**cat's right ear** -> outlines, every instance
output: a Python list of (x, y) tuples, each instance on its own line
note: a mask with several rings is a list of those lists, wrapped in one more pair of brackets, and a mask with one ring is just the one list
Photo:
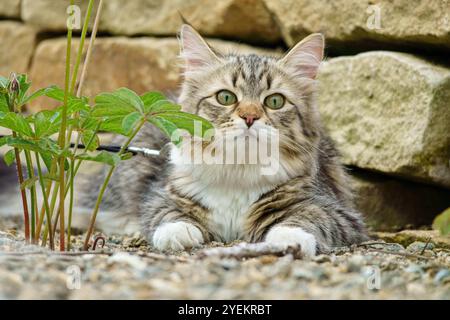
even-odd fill
[(198, 70), (215, 64), (221, 61), (220, 60), (211, 49), (206, 42), (190, 25), (184, 24), (181, 28), (179, 40), (180, 40), (181, 52), (181, 56), (184, 60), (185, 64), (185, 73), (194, 72)]

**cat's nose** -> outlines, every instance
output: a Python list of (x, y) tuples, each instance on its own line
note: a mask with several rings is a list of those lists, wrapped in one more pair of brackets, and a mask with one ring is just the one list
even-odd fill
[(239, 116), (245, 121), (248, 128), (250, 128), (253, 124), (255, 121), (259, 119), (259, 116), (255, 114), (244, 114)]

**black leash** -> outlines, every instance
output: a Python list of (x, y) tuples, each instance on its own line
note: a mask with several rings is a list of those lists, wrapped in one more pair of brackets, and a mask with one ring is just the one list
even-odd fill
[[(115, 153), (119, 152), (121, 147), (120, 146), (108, 145), (101, 145), (95, 150), (101, 151), (105, 150), (103, 151), (115, 152)], [(78, 149), (83, 149), (87, 148), (82, 144), (78, 144)], [(77, 145), (75, 143), (71, 143), (70, 147), (73, 148)], [(133, 153), (133, 155), (136, 155), (138, 153), (136, 152), (126, 150), (129, 152)]]
[[(161, 152), (158, 150), (150, 149), (148, 148), (136, 147), (131, 146), (126, 149), (126, 152), (132, 153), (134, 155), (132, 156), (141, 155), (148, 157), (150, 157), (159, 156)], [(105, 151), (117, 153), (121, 150), (121, 146), (111, 145), (101, 145), (95, 150), (100, 151)], [(82, 144), (78, 144), (78, 149), (86, 149), (85, 145)], [(70, 147), (73, 148), (75, 147), (75, 143), (71, 143)], [(6, 137), (4, 135), (0, 135), (0, 138)]]

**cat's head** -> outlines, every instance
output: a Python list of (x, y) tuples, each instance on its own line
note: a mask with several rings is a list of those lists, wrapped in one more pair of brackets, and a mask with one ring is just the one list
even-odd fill
[(319, 125), (316, 107), (313, 102), (316, 84), (315, 80), (319, 66), (323, 58), (324, 39), (321, 34), (310, 35), (290, 50), (287, 54), (280, 58), (255, 55), (240, 55), (232, 53), (222, 53), (212, 49), (200, 35), (190, 26), (184, 25), (180, 32), (181, 55), (184, 61), (184, 79), (179, 100), (185, 111), (197, 114), (209, 120), (219, 132), (234, 132), (238, 130), (248, 135), (263, 130), (277, 129), (279, 133), (279, 144), (280, 156), (287, 162), (310, 158), (319, 136)]

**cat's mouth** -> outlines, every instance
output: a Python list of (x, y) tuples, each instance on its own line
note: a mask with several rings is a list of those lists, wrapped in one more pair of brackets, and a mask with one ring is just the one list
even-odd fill
[(278, 130), (264, 125), (259, 126), (244, 127), (229, 126), (226, 128), (216, 128), (214, 136), (209, 141), (201, 140), (202, 141), (186, 139), (182, 144), (180, 148), (175, 148), (171, 160), (177, 163), (200, 165), (233, 165), (251, 167), (256, 170), (261, 170), (261, 174), (266, 175), (272, 175), (278, 173), (279, 163), (279, 147)]
[(234, 139), (246, 137), (254, 138), (257, 140), (268, 136), (272, 137), (278, 133), (274, 132), (278, 130), (272, 127), (262, 123), (256, 123), (249, 127), (244, 124), (236, 123), (238, 124), (229, 125), (218, 129), (218, 133), (225, 139)]

